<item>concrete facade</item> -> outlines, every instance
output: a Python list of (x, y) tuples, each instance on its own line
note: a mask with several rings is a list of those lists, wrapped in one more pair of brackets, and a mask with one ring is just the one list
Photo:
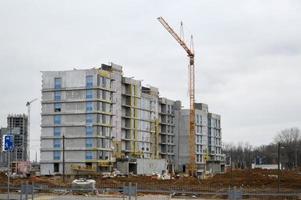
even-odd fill
[[(207, 167), (216, 166), (208, 163), (213, 163), (222, 164), (224, 161), (224, 157), (221, 151), (221, 137), (220, 116), (216, 114), (209, 113), (208, 109), (208, 105), (201, 103), (195, 103), (195, 121), (196, 125), (195, 130), (195, 155), (198, 172), (201, 173), (205, 170), (209, 171), (211, 169), (206, 169), (206, 165)], [(184, 109), (180, 111), (180, 121), (179, 130), (178, 141), (176, 149), (178, 150), (177, 159), (178, 159), (177, 166), (177, 170), (183, 172), (186, 170), (189, 159), (189, 109)], [(218, 167), (214, 167), (215, 169)]]
[(162, 173), (162, 172), (166, 172), (168, 164), (166, 159), (143, 159), (137, 158), (139, 159), (125, 160), (121, 161), (117, 161), (117, 168), (121, 170), (119, 171), (123, 174), (129, 174), (131, 173), (139, 175), (151, 175), (155, 173), (163, 174)]
[(105, 171), (110, 170), (110, 163), (115, 161), (112, 155), (113, 146), (112, 145), (112, 129), (113, 125), (112, 120), (113, 91), (112, 86), (113, 79), (109, 72), (99, 69), (89, 69), (87, 70), (57, 71), (58, 72), (42, 72), (42, 121), (41, 126), (42, 130), (41, 135), (41, 174), (45, 175), (48, 174), (62, 173), (63, 154), (63, 143), (62, 138), (65, 137), (65, 172), (68, 174), (74, 173), (78, 170), (85, 168), (97, 171)]

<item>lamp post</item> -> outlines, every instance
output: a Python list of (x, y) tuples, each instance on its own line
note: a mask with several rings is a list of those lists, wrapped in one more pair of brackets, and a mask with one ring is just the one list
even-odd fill
[(7, 152), (8, 158), (8, 162), (7, 177), (7, 182), (8, 180), (7, 187), (7, 199), (10, 200), (10, 180), (11, 166), (10, 161), (11, 163), (11, 155), (10, 151)]

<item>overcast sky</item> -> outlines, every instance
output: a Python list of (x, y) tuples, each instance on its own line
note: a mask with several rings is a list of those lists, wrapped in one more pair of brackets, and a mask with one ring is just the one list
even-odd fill
[[(222, 114), (223, 141), (228, 142), (248, 142), (254, 146), (271, 142), (278, 131), (285, 128), (301, 126), (301, 0), (252, 0), (246, 1), (236, 0), (200, 0), (172, 1), (154, 0), (150, 1), (136, 0), (131, 1), (69, 0), (41, 0), (29, 1), (0, 0), (0, 126), (6, 126), (6, 116), (10, 113), (26, 113), (26, 101), (36, 98), (41, 98), (41, 70), (69, 70), (75, 68), (87, 68), (99, 66), (103, 63), (113, 62), (124, 67), (125, 75), (143, 80), (143, 84), (149, 84), (159, 88), (161, 96), (181, 100), (187, 108), (188, 104), (187, 58), (184, 51), (155, 18), (162, 15), (178, 32), (180, 21), (184, 22), (185, 36), (194, 35), (194, 44), (196, 52), (196, 101), (208, 104), (211, 112)], [(41, 102), (35, 102), (32, 106), (32, 144), (32, 157), (39, 148)]]

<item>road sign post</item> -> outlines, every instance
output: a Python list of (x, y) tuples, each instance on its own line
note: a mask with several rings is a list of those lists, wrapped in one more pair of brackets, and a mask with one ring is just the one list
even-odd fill
[(13, 135), (3, 135), (3, 151), (7, 152), (8, 160), (7, 158), (8, 164), (7, 175), (8, 179), (7, 192), (7, 199), (9, 200), (10, 198), (10, 182), (11, 166), (10, 164), (11, 160), (11, 151), (13, 151), (14, 147), (14, 139)]
[(11, 171), (10, 164), (10, 159), (11, 155), (10, 151), (6, 152), (8, 153), (8, 166), (7, 173), (8, 181), (7, 185), (8, 183), (7, 188), (7, 199), (10, 200), (10, 175)]

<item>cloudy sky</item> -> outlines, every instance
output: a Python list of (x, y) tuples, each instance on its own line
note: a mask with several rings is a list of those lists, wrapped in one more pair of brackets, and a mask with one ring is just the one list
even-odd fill
[[(205, 0), (173, 1), (155, 0), (151, 1), (141, 0), (126, 1), (74, 0), (18, 0), (0, 0), (0, 126), (6, 126), (6, 116), (10, 113), (26, 113), (26, 101), (41, 97), (41, 70), (68, 70), (74, 68), (87, 68), (99, 66), (103, 63), (113, 62), (124, 66), (125, 75), (134, 76), (138, 79), (142, 79), (144, 84), (149, 84), (160, 88), (160, 95), (170, 98), (182, 100), (185, 106), (188, 106), (187, 58), (183, 50), (163, 28), (156, 18), (162, 15), (178, 32), (180, 21), (184, 22), (185, 36), (194, 35), (194, 44), (196, 52), (196, 101), (209, 104), (210, 111), (221, 114), (222, 118), (223, 138), (224, 142), (248, 142), (253, 145), (257, 145), (270, 143), (279, 130), (291, 127), (301, 127), (301, 0), (252, 0), (248, 1), (234, 0)], [(32, 144), (32, 157), (39, 148), (41, 102), (35, 102), (32, 106)]]

